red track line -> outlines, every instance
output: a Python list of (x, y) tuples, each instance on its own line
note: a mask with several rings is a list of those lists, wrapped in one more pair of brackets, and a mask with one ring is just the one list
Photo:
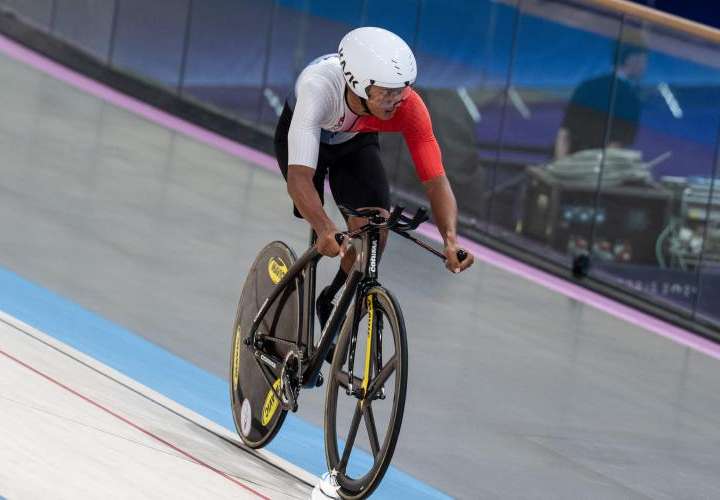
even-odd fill
[(98, 403), (85, 396), (47, 375), (9, 354), (0, 349), (0, 353), (8, 358), (76, 396), (118, 419), (152, 438), (158, 441), (188, 458), (194, 462), (214, 472), (254, 494), (258, 497), (267, 500), (271, 499), (265, 496), (240, 482), (229, 475), (214, 467), (204, 462), (167, 441)]

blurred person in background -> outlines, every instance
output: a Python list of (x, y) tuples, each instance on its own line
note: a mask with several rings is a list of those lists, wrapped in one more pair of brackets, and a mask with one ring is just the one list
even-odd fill
[[(605, 138), (608, 116), (612, 116), (607, 147), (628, 148), (635, 142), (641, 111), (641, 101), (639, 93), (639, 82), (645, 73), (647, 65), (647, 51), (644, 44), (622, 44), (618, 49), (617, 58), (618, 62), (616, 71), (612, 72), (581, 82), (574, 91), (566, 107), (563, 120), (556, 137), (555, 148), (555, 158), (559, 159), (578, 151), (605, 147)], [(612, 114), (607, 113), (612, 105)]]

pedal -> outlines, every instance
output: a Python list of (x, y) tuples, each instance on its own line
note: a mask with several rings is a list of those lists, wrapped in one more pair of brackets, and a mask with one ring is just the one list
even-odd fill
[(300, 368), (300, 359), (294, 351), (289, 351), (286, 355), (282, 365), (280, 374), (281, 384), (281, 390), (284, 401), (283, 402), (285, 408), (290, 410), (295, 413), (298, 408), (298, 401), (300, 389), (300, 383), (298, 375)]

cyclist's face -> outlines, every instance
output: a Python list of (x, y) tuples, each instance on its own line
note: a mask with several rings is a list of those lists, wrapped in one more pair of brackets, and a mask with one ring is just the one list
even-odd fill
[(368, 97), (367, 104), (372, 114), (381, 119), (386, 120), (392, 118), (397, 108), (410, 93), (411, 87), (407, 86), (400, 88), (385, 88), (373, 85), (368, 88), (367, 93)]

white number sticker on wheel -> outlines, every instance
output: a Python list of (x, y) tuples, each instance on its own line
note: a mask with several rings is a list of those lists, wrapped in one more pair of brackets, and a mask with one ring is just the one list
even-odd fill
[(241, 409), (241, 413), (240, 417), (241, 423), (241, 431), (244, 436), (249, 436), (251, 429), (251, 422), (252, 418), (250, 402), (246, 397), (242, 404)]

